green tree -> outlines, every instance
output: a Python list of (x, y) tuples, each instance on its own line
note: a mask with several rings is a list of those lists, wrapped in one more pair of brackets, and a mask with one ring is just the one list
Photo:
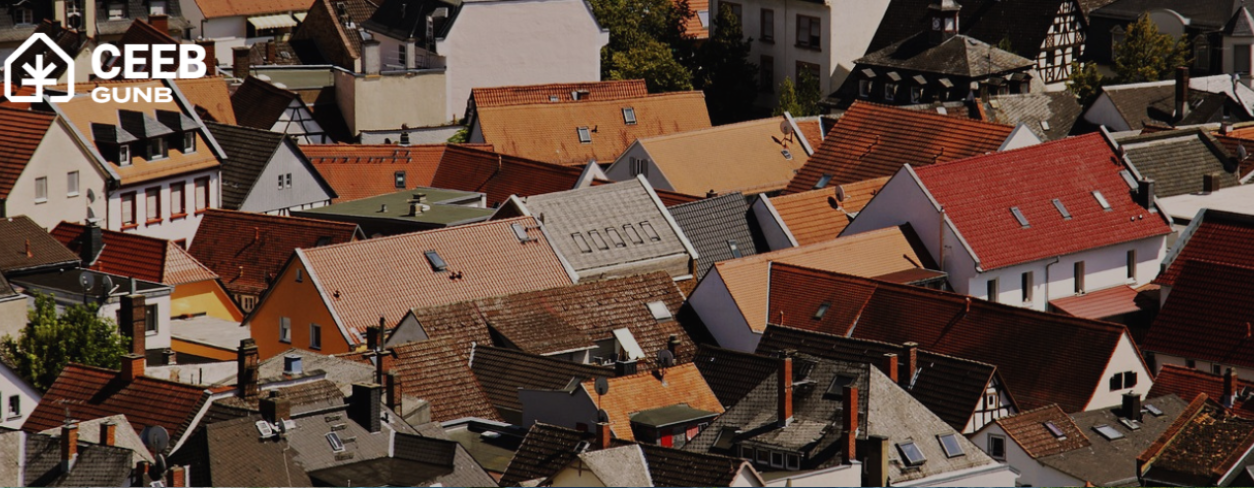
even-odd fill
[(612, 66), (605, 78), (618, 80), (635, 79), (644, 79), (650, 92), (661, 92), (687, 90), (692, 90), (692, 73), (676, 59), (668, 46), (656, 40), (644, 39), (636, 46), (628, 50), (613, 53), (610, 62)]
[(1131, 83), (1162, 80), (1171, 77), (1175, 68), (1189, 64), (1189, 45), (1185, 37), (1176, 39), (1167, 34), (1160, 33), (1156, 25), (1147, 15), (1142, 15), (1139, 19), (1127, 26), (1124, 40), (1116, 44), (1114, 50), (1114, 70), (1120, 83)]
[(692, 57), (692, 40), (685, 32), (686, 22), (693, 14), (686, 1), (674, 2), (667, 0), (591, 0), (593, 12), (601, 26), (609, 31), (610, 41), (602, 50), (602, 79), (645, 79), (651, 92), (685, 90), (693, 88), (691, 70), (683, 64)]
[(94, 304), (69, 306), (61, 316), (57, 314), (54, 296), (36, 293), (36, 304), (34, 309), (28, 312), (28, 323), (17, 339), (6, 334), (0, 342), (0, 349), (16, 368), (16, 372), (38, 389), (45, 390), (51, 386), (65, 366), (71, 362), (106, 368), (119, 368), (120, 358), (127, 352), (127, 348), (113, 321), (97, 316), (98, 306)]
[(796, 85), (789, 77), (785, 77), (779, 88), (779, 98), (777, 106), (773, 113), (777, 116), (786, 112), (795, 117), (811, 116), (819, 114), (818, 103), (822, 98), (818, 80), (813, 74), (807, 71), (801, 71), (799, 81)]
[(706, 42), (701, 45), (696, 56), (697, 65), (694, 74), (697, 84), (704, 92), (710, 117), (716, 125), (747, 120), (754, 116), (753, 106), (757, 93), (757, 66), (748, 60), (752, 40), (744, 38), (739, 20), (733, 13), (729, 5), (721, 4), (714, 23), (717, 27)]
[(463, 127), (457, 131), (454, 135), (448, 138), (446, 142), (451, 143), (464, 143), (468, 142), (469, 138), (469, 127)]
[(779, 93), (778, 104), (772, 115), (778, 116), (786, 112), (795, 115), (799, 115), (803, 110), (800, 104), (795, 86), (790, 77), (785, 77), (779, 88)]
[(1071, 67), (1071, 72), (1069, 80), (1067, 84), (1069, 91), (1079, 99), (1081, 105), (1086, 107), (1090, 104), (1100, 95), (1102, 86), (1105, 80), (1098, 70), (1096, 65), (1092, 63), (1083, 64), (1079, 62), (1074, 62)]

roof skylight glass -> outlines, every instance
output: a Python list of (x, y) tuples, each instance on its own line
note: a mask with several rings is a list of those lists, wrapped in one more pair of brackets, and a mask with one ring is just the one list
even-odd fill
[(830, 308), (831, 304), (828, 302), (823, 302), (819, 307), (813, 317), (816, 320), (821, 320)]
[(1052, 202), (1055, 207), (1061, 215), (1065, 220), (1071, 220), (1072, 216), (1063, 203), (1058, 199), (1053, 199)]
[(434, 271), (438, 272), (447, 270), (447, 264), (437, 252), (433, 250), (423, 252), (426, 258)]
[(966, 455), (962, 447), (957, 438), (957, 434), (947, 434), (939, 436), (939, 440), (944, 451), (947, 457), (951, 458)]
[(814, 189), (821, 189), (826, 187), (830, 182), (834, 175), (828, 174), (823, 174), (819, 181), (815, 184)]
[(329, 443), (333, 452), (343, 452), (346, 448), (336, 432), (328, 432), (325, 436)]
[(1055, 437), (1059, 439), (1065, 439), (1065, 432), (1060, 428), (1052, 421), (1048, 421), (1044, 423), (1045, 428)]
[(1093, 427), (1094, 430), (1108, 440), (1116, 440), (1124, 437), (1124, 434), (1108, 424), (1102, 424)]
[(1104, 197), (1100, 191), (1092, 191), (1092, 194), (1097, 201), (1103, 209), (1108, 211), (1112, 209), (1112, 208), (1108, 202)]
[(1010, 208), (1010, 210), (1020, 225), (1024, 228), (1030, 227), (1029, 223), (1025, 216), (1022, 213), (1019, 207), (1015, 206)]
[(1146, 404), (1143, 409), (1150, 413), (1156, 417), (1164, 415), (1163, 411), (1157, 407), (1153, 405)]
[(897, 445), (905, 461), (908, 466), (917, 466), (926, 462), (926, 458), (917, 445), (913, 442), (905, 442)]

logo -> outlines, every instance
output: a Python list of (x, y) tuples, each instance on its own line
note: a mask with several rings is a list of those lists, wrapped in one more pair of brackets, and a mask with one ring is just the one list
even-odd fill
[[(107, 80), (118, 78), (133, 80), (192, 78), (202, 78), (207, 73), (205, 48), (194, 44), (129, 44), (122, 47), (102, 43), (92, 51), (91, 64), (96, 78)], [(74, 98), (74, 60), (45, 34), (36, 33), (26, 40), (5, 62), (4, 96), (11, 101), (36, 103), (44, 100), (45, 88), (57, 85), (57, 77), (52, 75), (60, 65), (66, 70), (67, 86), (65, 95), (48, 95), (51, 102), (66, 102)], [(172, 90), (166, 86), (154, 87), (119, 85), (110, 87), (98, 86), (91, 91), (91, 98), (98, 103), (113, 101), (122, 102), (143, 100), (161, 102), (173, 101)], [(33, 59), (14, 66), (31, 49), (43, 49), (34, 53)], [(33, 87), (34, 93), (30, 95), (16, 95), (17, 87)], [(42, 48), (37, 47), (36, 43), (42, 44)]]
[[(37, 33), (26, 40), (5, 62), (4, 94), (10, 101), (32, 103), (43, 102), (44, 88), (57, 84), (57, 78), (51, 75), (58, 66), (45, 56), (55, 55), (66, 69), (66, 75), (70, 81), (65, 95), (49, 96), (52, 102), (66, 102), (73, 98), (74, 63), (72, 59), (45, 34)], [(18, 73), (13, 64), (37, 43), (41, 43), (46, 48), (43, 53), (35, 54), (33, 62), (25, 62), (18, 67), (25, 75)], [(35, 90), (33, 95), (15, 95), (17, 86), (31, 86)], [(19, 78), (20, 83), (14, 83), (14, 76), (30, 76), (26, 78)]]

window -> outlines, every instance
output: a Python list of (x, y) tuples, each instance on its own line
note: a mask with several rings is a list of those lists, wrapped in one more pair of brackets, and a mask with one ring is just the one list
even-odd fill
[(759, 88), (761, 92), (768, 93), (773, 93), (774, 87), (774, 60), (773, 56), (764, 55), (760, 57), (759, 70)]
[(590, 143), (591, 139), (590, 132), (588, 127), (578, 127), (577, 131), (580, 143)]
[(321, 326), (315, 323), (311, 323), (309, 333), (310, 334), (309, 341), (309, 345), (310, 349), (317, 350), (321, 350)]
[(884, 83), (884, 100), (889, 101), (894, 101), (897, 89), (897, 83)]
[(860, 79), (858, 82), (858, 94), (860, 98), (869, 98), (872, 87), (872, 81), (868, 79)]
[(279, 341), (286, 343), (291, 343), (291, 338), (290, 317), (280, 317), (279, 330)]
[(145, 190), (146, 208), (145, 218), (148, 223), (152, 223), (155, 221), (160, 221), (162, 218), (161, 209), (159, 200), (160, 194), (160, 187), (153, 187)]
[(1134, 371), (1129, 371), (1122, 373), (1123, 379), (1123, 388), (1133, 388), (1137, 385), (1138, 379), (1138, 373)]
[(34, 14), (32, 9), (26, 8), (17, 8), (15, 15), (15, 20), (17, 24), (32, 24), (34, 21)]
[(660, 237), (653, 227), (649, 222), (645, 221), (640, 223), (641, 228), (651, 241), (661, 241)]
[(1074, 265), (1074, 285), (1075, 283), (1074, 292), (1077, 294), (1081, 294), (1085, 293), (1085, 285), (1084, 281), (1085, 277), (1085, 265), (1084, 261), (1077, 261)]
[(674, 317), (663, 301), (649, 301), (646, 305), (654, 319), (659, 321), (668, 320)]
[(797, 15), (797, 36), (796, 43), (797, 47), (813, 49), (817, 50), (821, 49), (821, 23), (820, 18), (801, 15)]
[(1194, 68), (1206, 71), (1210, 70), (1210, 46), (1205, 36), (1200, 35), (1195, 38), (1194, 43), (1193, 57), (1194, 63)]
[(165, 138), (155, 138), (148, 141), (148, 159), (152, 161), (168, 158), (168, 144)]
[(188, 132), (183, 134), (183, 153), (192, 153), (196, 152), (197, 148), (196, 140), (196, 136), (195, 132)]
[(1094, 430), (1108, 440), (1116, 440), (1124, 437), (1124, 435), (1112, 426), (1106, 424), (1102, 424), (1093, 427)]
[(406, 66), (407, 55), (406, 50), (406, 44), (398, 44), (398, 53), (397, 64), (401, 66)]
[(121, 215), (123, 227), (136, 225), (136, 218), (137, 220), (135, 203), (136, 193), (134, 192), (129, 192), (121, 195), (120, 199), (121, 201)]
[(424, 254), (434, 272), (438, 272), (447, 271), (447, 264), (438, 253), (437, 251), (433, 250), (424, 251)]
[(1021, 226), (1022, 228), (1026, 228), (1030, 227), (1029, 222), (1023, 214), (1019, 207), (1015, 206), (1009, 208), (1012, 214)]
[(787, 454), (787, 464), (785, 469), (794, 471), (800, 469), (799, 464), (799, 455), (795, 454)]
[(292, 187), (292, 173), (288, 173), (284, 175), (285, 179), (285, 187), (289, 189)]
[(132, 164), (132, 158), (130, 149), (130, 145), (123, 144), (118, 147), (118, 162), (120, 166), (127, 166)]
[(295, 270), (295, 282), (299, 283), (304, 281), (303, 280), (303, 270), (299, 268)]
[(987, 295), (987, 300), (994, 303), (998, 302), (999, 293), (998, 286), (998, 279), (992, 279), (987, 281), (986, 289)]
[(769, 465), (769, 459), (770, 451), (762, 449), (758, 449), (756, 452), (756, 462), (762, 465)]
[(1031, 271), (1021, 273), (1021, 289), (1022, 301), (1026, 303), (1033, 301), (1034, 281), (1034, 273)]
[(571, 233), (572, 238), (582, 253), (591, 253), (591, 248), (586, 239), (581, 233)]
[(325, 435), (327, 439), (333, 452), (343, 452), (346, 448), (336, 432), (330, 432)]
[(626, 247), (626, 243), (623, 239), (621, 235), (616, 229), (612, 228), (606, 228), (606, 235), (610, 240), (613, 243), (614, 247)]
[(622, 108), (622, 111), (625, 125), (633, 125), (637, 124), (636, 115), (633, 107)]
[(911, 103), (918, 103), (922, 98), (923, 88), (919, 86), (912, 86), (910, 90), (910, 99)]
[(395, 188), (400, 189), (406, 189), (406, 171), (402, 170), (403, 171), (396, 171), (394, 174)]
[(186, 216), (185, 184), (181, 182), (177, 183), (171, 183), (170, 188), (170, 202), (171, 218)]
[(987, 393), (985, 397), (985, 409), (993, 409), (997, 408), (999, 404), (998, 397), (998, 393)]
[(740, 449), (741, 453), (741, 457), (747, 460), (751, 460), (754, 459), (754, 451), (752, 447), (743, 446), (742, 445)]
[(145, 332), (152, 334), (158, 332), (158, 324), (159, 318), (157, 304), (145, 306)]
[(48, 197), (47, 177), (40, 177), (35, 180), (35, 197), (36, 203), (46, 202)]
[(1148, 412), (1152, 415), (1156, 417), (1160, 417), (1164, 415), (1164, 412), (1155, 405), (1146, 404), (1143, 409)]
[(1196, 369), (1196, 365), (1195, 360), (1191, 359), (1187, 359), (1186, 358), (1185, 363), (1186, 368), (1191, 369)]
[(9, 413), (10, 417), (16, 417), (21, 416), (21, 399), (19, 395), (11, 395), (9, 398)]
[(1137, 258), (1136, 249), (1126, 251), (1126, 270), (1127, 280), (1136, 281), (1137, 277)]
[(800, 91), (802, 84), (814, 89), (819, 89), (821, 67), (817, 64), (798, 61), (795, 66), (795, 81)]
[(734, 258), (739, 258), (744, 257), (738, 246), (736, 240), (728, 240), (727, 243), (729, 247), (731, 253)]
[(210, 206), (209, 191), (209, 178), (205, 177), (206, 178), (199, 178), (194, 181), (195, 202), (195, 210), (199, 212), (204, 210)]
[(633, 176), (642, 175), (648, 176), (648, 167), (649, 165), (647, 159), (634, 158), (629, 158), (630, 169)]
[(921, 465), (927, 461), (925, 457), (917, 445), (913, 442), (905, 442), (897, 445), (905, 464), (908, 466), (916, 466)]
[(774, 19), (773, 10), (769, 9), (761, 9), (760, 14), (760, 34), (759, 39), (763, 42), (774, 42)]
[(1064, 220), (1069, 220), (1073, 217), (1068, 210), (1062, 202), (1058, 199), (1053, 199), (1052, 202), (1056, 209), (1060, 214)]
[(636, 244), (643, 244), (643, 239), (638, 231), (630, 224), (625, 224), (623, 227), (625, 232), (630, 239)]
[(601, 235), (599, 231), (592, 230), (587, 232), (588, 233), (593, 243), (597, 248), (601, 250), (605, 250), (609, 249), (609, 246)]
[(125, 5), (122, 3), (109, 3), (107, 9), (108, 7), (108, 20), (120, 20), (125, 18)]
[(939, 436), (939, 440), (944, 451), (947, 457), (950, 458), (966, 455), (957, 438), (957, 434), (951, 434), (953, 433)]
[(784, 468), (784, 454), (780, 452), (776, 452), (772, 451), (771, 454), (771, 466), (775, 468)]
[(67, 197), (74, 197), (79, 195), (79, 171), (72, 171), (67, 173)]
[(1003, 436), (990, 434), (988, 437), (988, 454), (995, 459), (1001, 460), (1005, 458), (1005, 439)]
[(1246, 74), (1250, 73), (1251, 61), (1251, 48), (1249, 44), (1238, 44), (1233, 46), (1233, 72), (1239, 74)]
[(281, 175), (277, 175), (277, 189), (281, 191), (284, 187), (284, 176), (280, 174)]
[(1110, 391), (1116, 391), (1124, 389), (1123, 379), (1124, 377), (1123, 373), (1116, 373), (1110, 377), (1109, 382), (1109, 387)]
[(830, 308), (831, 304), (830, 302), (821, 303), (813, 317), (813, 319), (817, 320), (821, 320), (825, 315)]

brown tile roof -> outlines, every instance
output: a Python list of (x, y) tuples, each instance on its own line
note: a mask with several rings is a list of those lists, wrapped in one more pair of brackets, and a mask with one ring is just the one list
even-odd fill
[[(395, 145), (341, 145), (303, 145), (299, 147), (310, 160), (321, 175), (332, 187), (339, 196), (335, 202), (344, 202), (397, 192), (395, 176), (398, 171), (405, 172), (405, 188), (430, 187), (448, 144), (427, 144), (402, 147)], [(489, 145), (477, 145), (466, 145), (487, 151), (493, 148)]]
[(518, 389), (559, 390), (568, 386), (573, 378), (610, 377), (614, 375), (614, 368), (572, 362), (528, 353), (512, 349), (480, 345), (474, 349), (474, 361), (469, 365), (493, 405), (504, 420), (517, 424), (521, 422), (522, 405), (518, 393)]
[(7, 199), (14, 186), (39, 145), (55, 120), (54, 114), (0, 107), (0, 147), (6, 148), (0, 154), (0, 200)]
[(196, 107), (196, 111), (203, 119), (207, 118), (222, 124), (233, 125), (237, 124), (226, 79), (222, 76), (207, 76), (202, 78), (188, 79), (177, 79), (175, 82), (187, 100)]
[[(346, 334), (359, 335), (385, 317), (389, 326), (397, 323), (410, 309), (572, 284), (571, 276), (534, 218), (516, 218), (314, 248), (298, 251), (298, 255), (326, 295), (324, 299)], [(435, 271), (423, 253), (435, 251), (447, 265), (447, 271)], [(514, 232), (512, 224), (522, 225), (531, 241), (520, 242)]]
[[(669, 207), (686, 203), (689, 203), (704, 199), (704, 195), (700, 196), (690, 195), (662, 189), (654, 188), (654, 191), (665, 206)], [(589, 186), (598, 186), (616, 183), (611, 181), (593, 180)]]
[(235, 91), (230, 98), (238, 125), (266, 130), (270, 130), (294, 99), (300, 98), (295, 92), (281, 88), (255, 77), (249, 76)]
[[(1212, 374), (1195, 369), (1171, 364), (1163, 364), (1158, 374), (1154, 379), (1154, 385), (1145, 397), (1152, 398), (1173, 394), (1181, 398), (1194, 398), (1200, 394), (1206, 394), (1209, 398), (1222, 399), (1224, 392), (1224, 376)], [(1246, 389), (1254, 390), (1254, 382), (1247, 381), (1237, 378), (1233, 405), (1233, 409), (1238, 415), (1248, 418), (1254, 418), (1254, 403), (1249, 396), (1241, 395), (1242, 391)]]
[[(711, 127), (703, 94), (698, 91), (649, 95), (640, 98), (574, 103), (519, 105), (478, 109), (478, 123), (486, 143), (493, 144), (498, 151), (529, 159), (558, 164), (582, 166), (593, 159), (602, 164), (614, 161), (638, 138), (695, 130)], [(577, 130), (580, 126), (593, 130), (590, 143), (581, 143)], [(622, 109), (634, 107), (637, 123), (626, 125)]]
[(269, 288), (270, 281), (281, 269), (296, 248), (311, 248), (319, 245), (338, 244), (352, 241), (358, 232), (356, 224), (215, 209), (209, 209), (202, 217), (189, 253), (220, 276), (224, 286), (232, 293), (258, 295)]
[(149, 426), (161, 426), (167, 430), (172, 441), (177, 442), (208, 399), (209, 393), (204, 387), (151, 378), (144, 376), (130, 382), (122, 382), (117, 371), (71, 363), (67, 365), (22, 426), (24, 431), (35, 432), (62, 426), (68, 413), (74, 419), (91, 419), (120, 414), (124, 415), (137, 433)]
[[(596, 82), (566, 83), (472, 88), (471, 95), (474, 105), (478, 109), (520, 105), (559, 103), (577, 103), (638, 98), (648, 96), (647, 87), (643, 79), (635, 80), (609, 80)], [(583, 91), (578, 101), (572, 98), (571, 94), (577, 91)], [(551, 97), (558, 97), (555, 102)]]
[[(137, 279), (172, 285), (178, 285), (217, 279), (218, 275), (199, 262), (174, 242), (132, 233), (102, 230), (104, 246), (90, 269), (133, 277)], [(81, 240), (85, 225), (62, 221), (50, 234), (76, 254), (80, 252)]]
[(661, 379), (653, 372), (644, 372), (633, 375), (607, 379), (611, 388), (606, 395), (598, 396), (594, 390), (594, 380), (584, 381), (581, 385), (590, 398), (599, 399), (599, 408), (607, 412), (613, 434), (617, 439), (634, 440), (631, 424), (631, 414), (646, 410), (682, 404), (695, 409), (723, 414), (724, 408), (705, 381), (694, 364), (688, 363), (660, 370), (663, 374)]
[(788, 264), (860, 276), (875, 277), (915, 268), (920, 264), (931, 268), (926, 252), (920, 252), (913, 246), (905, 228), (893, 227), (805, 246), (785, 249), (717, 263), (714, 266), (742, 314), (755, 331), (766, 329), (770, 268), (772, 264)]
[(1048, 303), (1058, 312), (1074, 316), (1098, 320), (1129, 313), (1136, 312), (1140, 310), (1136, 302), (1138, 295), (1138, 291), (1127, 285), (1121, 285), (1097, 291), (1087, 292), (1082, 295), (1075, 295), (1052, 300)]
[(1222, 364), (1249, 367), (1254, 366), (1254, 348), (1250, 347), (1254, 337), (1250, 319), (1254, 312), (1254, 304), (1247, 300), (1254, 288), (1254, 268), (1233, 266), (1203, 261), (1187, 261), (1182, 263), (1178, 260), (1172, 265), (1180, 270), (1176, 276), (1172, 288), (1141, 345), (1144, 350), (1184, 358), (1204, 360)]
[[(1070, 417), (1055, 404), (1051, 404), (1008, 417), (997, 418), (994, 423), (1001, 427), (1031, 458), (1036, 459), (1090, 446), (1090, 441)], [(1046, 426), (1047, 421), (1061, 430), (1063, 437), (1056, 437)]]
[[(803, 146), (798, 141), (788, 142), (779, 128), (785, 117), (776, 117), (652, 137), (640, 136), (639, 142), (675, 192), (693, 195), (705, 195), (712, 190), (717, 193), (739, 192), (753, 194), (783, 189), (806, 161), (808, 156)], [(630, 164), (625, 160), (619, 160), (614, 166)]]
[(1204, 394), (1199, 394), (1185, 411), (1157, 441), (1138, 456), (1137, 464), (1142, 465), (1141, 478), (1147, 486), (1215, 486), (1230, 470), (1238, 468), (1238, 464), (1254, 444), (1254, 421), (1229, 415), (1224, 407), (1212, 401)]
[(486, 202), (489, 207), (495, 207), (512, 195), (527, 196), (569, 190), (575, 188), (583, 171), (581, 168), (555, 165), (463, 146), (450, 146), (445, 149), (444, 156), (431, 182), (431, 187), (465, 191), (481, 192), (486, 194)]
[(825, 175), (831, 175), (829, 185), (848, 183), (892, 175), (906, 164), (917, 167), (974, 156), (996, 151), (1014, 129), (1010, 126), (949, 117), (934, 113), (913, 111), (857, 101), (832, 128), (806, 164), (788, 185), (787, 193), (795, 193), (814, 189)]
[(461, 350), (453, 337), (444, 337), (409, 343), (393, 347), (395, 355), (391, 371), (396, 372), (404, 394), (426, 400), (430, 403), (432, 421), (440, 422), (467, 417), (476, 417), (494, 420), (501, 419), (472, 372), (466, 359), (467, 351)]
[(267, 14), (307, 11), (313, 5), (313, 0), (196, 0), (196, 4), (205, 18), (212, 19), (221, 17), (248, 16)]
[(805, 138), (812, 148), (818, 148), (822, 143), (825, 135), (822, 128), (822, 122), (819, 117), (814, 117), (801, 120), (796, 120), (796, 124)]
[(60, 266), (74, 268), (79, 264), (80, 258), (59, 242), (27, 216), (18, 216), (0, 219), (0, 273), (7, 274), (16, 271), (45, 267), (53, 267)]
[(858, 182), (836, 185), (826, 188), (772, 197), (770, 201), (789, 231), (801, 246), (832, 240), (842, 232), (856, 214), (875, 196), (888, 180), (889, 176)]
[(1254, 268), (1254, 216), (1209, 209), (1205, 209), (1199, 218), (1194, 218), (1164, 259), (1162, 272), (1153, 283), (1166, 286), (1173, 285), (1180, 274), (1184, 262), (1189, 261), (1203, 261), (1250, 268)]

